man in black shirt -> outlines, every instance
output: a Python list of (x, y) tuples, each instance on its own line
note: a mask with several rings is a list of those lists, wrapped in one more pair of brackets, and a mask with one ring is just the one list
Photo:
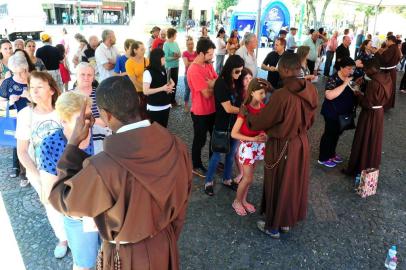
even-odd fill
[(282, 38), (278, 38), (275, 42), (274, 51), (270, 52), (266, 57), (263, 62), (261, 66), (262, 69), (268, 71), (268, 75), (267, 79), (271, 84), (274, 89), (279, 88), (281, 87), (281, 83), (279, 73), (277, 70), (277, 65), (281, 56), (285, 53), (286, 40)]
[(338, 63), (343, 59), (346, 57), (350, 57), (350, 52), (349, 48), (351, 44), (351, 38), (348, 36), (344, 36), (343, 39), (343, 41), (341, 45), (337, 47), (336, 54), (336, 60), (335, 67), (338, 71)]
[(43, 62), (48, 72), (54, 79), (62, 91), (63, 85), (62, 80), (59, 69), (59, 65), (60, 61), (64, 59), (64, 55), (61, 55), (60, 51), (56, 47), (52, 46), (52, 40), (50, 35), (43, 33), (40, 38), (44, 45), (36, 51), (36, 57), (40, 58)]

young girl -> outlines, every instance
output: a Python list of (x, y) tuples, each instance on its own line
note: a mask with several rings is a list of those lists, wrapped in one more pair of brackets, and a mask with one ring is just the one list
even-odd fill
[[(247, 98), (248, 86), (253, 77), (251, 70), (247, 68), (243, 68), (241, 75), (237, 81), (236, 82), (236, 88), (239, 96), (241, 96), (241, 99), (244, 100)], [(242, 166), (239, 162), (239, 155), (238, 151), (236, 151), (235, 158), (235, 163), (237, 167), (237, 171), (238, 173), (234, 180), (235, 183), (239, 183), (241, 181), (243, 174), (243, 170)], [(239, 144), (238, 143), (237, 149), (239, 148)]]
[[(267, 139), (267, 135), (262, 131), (252, 131), (247, 126), (245, 115), (239, 114), (231, 133), (232, 138), (240, 140), (241, 142), (239, 149), (239, 162), (243, 168), (243, 176), (238, 186), (236, 197), (232, 205), (232, 206), (238, 215), (243, 216), (247, 215), (247, 212), (252, 213), (256, 211), (255, 207), (247, 201), (247, 192), (253, 180), (253, 176), (257, 160), (263, 160), (264, 158), (265, 143)], [(244, 102), (247, 113), (254, 114), (258, 114), (265, 105), (264, 105), (263, 101), (266, 95), (264, 85), (256, 78), (249, 83), (247, 96)]]
[(68, 85), (70, 80), (71, 80), (69, 67), (68, 64), (66, 55), (66, 51), (64, 45), (60, 44), (59, 44), (55, 46), (60, 52), (60, 54), (64, 56), (63, 60), (59, 63), (59, 69), (64, 87), (64, 89), (63, 89), (65, 92), (68, 91)]

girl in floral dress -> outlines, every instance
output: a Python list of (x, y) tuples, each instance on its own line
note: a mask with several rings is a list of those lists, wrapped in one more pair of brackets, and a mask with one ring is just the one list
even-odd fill
[[(265, 143), (267, 139), (267, 135), (262, 131), (254, 131), (249, 129), (246, 122), (246, 116), (240, 113), (236, 121), (231, 134), (232, 138), (240, 140), (241, 142), (239, 149), (239, 162), (243, 168), (243, 176), (238, 186), (237, 194), (232, 206), (238, 215), (243, 216), (247, 215), (247, 213), (254, 213), (256, 210), (254, 206), (247, 201), (247, 196), (248, 190), (253, 181), (253, 177), (257, 161), (264, 159), (264, 155)], [(263, 101), (266, 95), (264, 85), (256, 78), (249, 83), (247, 96), (244, 102), (244, 109), (247, 113), (254, 114), (258, 114), (263, 107), (265, 106)]]

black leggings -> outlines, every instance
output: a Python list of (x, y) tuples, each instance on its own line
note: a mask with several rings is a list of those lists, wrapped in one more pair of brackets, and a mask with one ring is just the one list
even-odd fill
[(151, 121), (152, 122), (156, 122), (166, 128), (168, 124), (170, 108), (160, 111), (153, 111), (147, 110), (147, 113), (148, 117)]
[(177, 102), (176, 101), (176, 94), (177, 90), (178, 78), (179, 68), (171, 68), (170, 71), (170, 76), (172, 80), (173, 80), (175, 84), (174, 88), (174, 92), (171, 95), (171, 103)]
[(402, 90), (406, 90), (406, 72), (405, 72), (402, 78), (399, 89)]
[(339, 138), (341, 134), (338, 120), (335, 120), (324, 117), (325, 123), (325, 129), (320, 141), (319, 157), (319, 161), (326, 161), (336, 156), (336, 148)]

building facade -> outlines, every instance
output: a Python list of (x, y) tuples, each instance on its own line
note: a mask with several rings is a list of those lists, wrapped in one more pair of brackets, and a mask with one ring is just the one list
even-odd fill
[[(170, 23), (175, 21), (179, 23), (183, 5), (183, 0), (111, 0), (107, 1), (101, 0), (41, 0), (43, 9), (47, 18), (47, 24), (116, 24), (121, 25), (128, 24), (133, 20), (140, 22), (141, 21), (145, 24), (163, 24)], [(216, 0), (208, 0), (204, 1), (198, 0), (190, 0), (189, 11), (188, 17), (194, 21), (205, 22), (210, 21), (212, 14), (215, 10)]]

